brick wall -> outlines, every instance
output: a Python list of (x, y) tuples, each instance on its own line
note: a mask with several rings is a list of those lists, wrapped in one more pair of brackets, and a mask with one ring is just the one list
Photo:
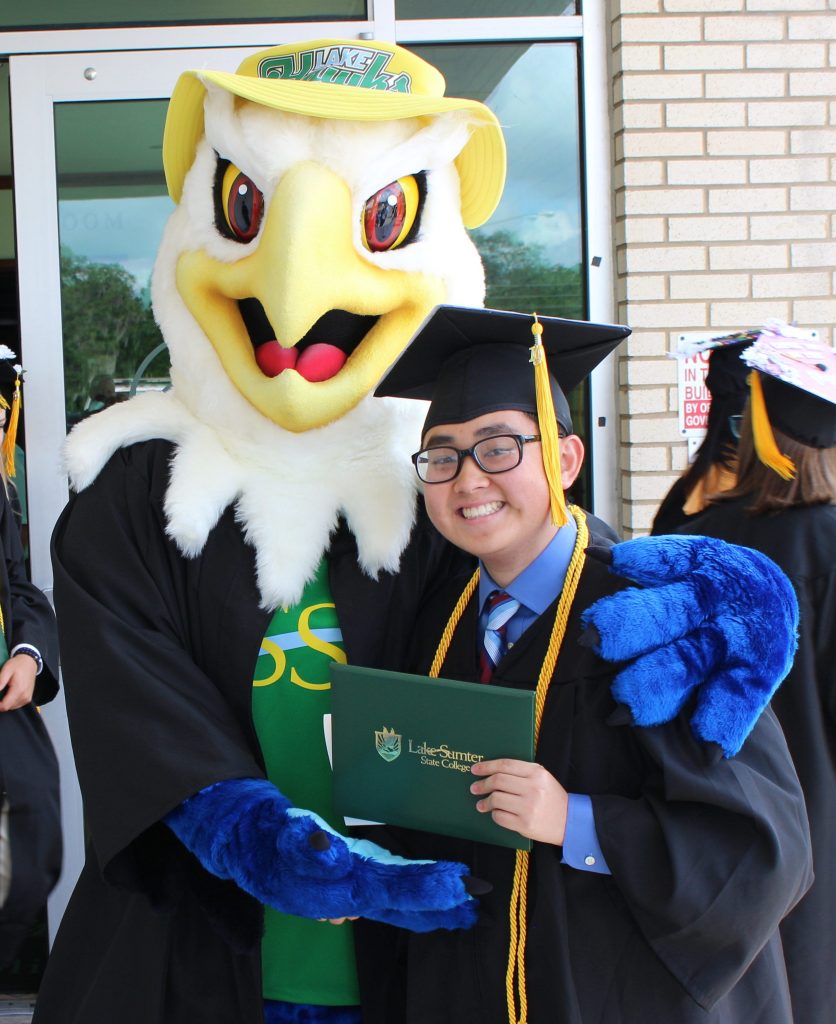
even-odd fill
[(816, 329), (829, 340), (836, 313), (836, 0), (611, 0), (618, 316), (635, 330), (620, 364), (622, 531), (625, 537), (646, 531), (661, 497), (687, 464), (687, 448), (678, 431), (675, 360), (666, 357), (681, 332), (724, 332), (758, 325), (770, 315)]

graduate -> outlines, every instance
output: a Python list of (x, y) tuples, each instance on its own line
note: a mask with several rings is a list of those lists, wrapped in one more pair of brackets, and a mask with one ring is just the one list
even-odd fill
[[(432, 399), (414, 460), (429, 517), (443, 536), (473, 557), (466, 571), (440, 585), (417, 619), (412, 668), (425, 674), (537, 690), (536, 761), (496, 760), (474, 765), (470, 788), (479, 811), (535, 842), (531, 854), (414, 831), (386, 827), (385, 843), (411, 856), (455, 858), (494, 888), (481, 899), (480, 921), (473, 930), (418, 935), (363, 921), (356, 928), (367, 1024), (386, 1022), (576, 1024), (583, 1022), (788, 1024), (792, 1020), (778, 926), (810, 885), (809, 834), (801, 789), (773, 712), (765, 711), (735, 758), (710, 759), (689, 722), (690, 700), (676, 719), (654, 728), (637, 727), (618, 708), (611, 687), (614, 669), (590, 647), (580, 612), (604, 596), (630, 592), (610, 571), (584, 513), (563, 498), (581, 468), (585, 449), (572, 424), (565, 396), (618, 341), (601, 342), (599, 327), (498, 312), (440, 308), (429, 320), (377, 393)], [(545, 374), (543, 346), (552, 372), (546, 388), (535, 386), (535, 374)], [(542, 346), (531, 335), (542, 325)]]
[(770, 556), (792, 581), (800, 605), (800, 646), (791, 671), (773, 699), (773, 707), (785, 733), (805, 794), (812, 838), (815, 884), (781, 926), (795, 1024), (825, 1024), (832, 1018), (836, 989), (832, 950), (836, 947), (836, 880), (833, 852), (836, 841), (836, 688), (833, 681), (836, 662), (836, 352), (800, 329), (772, 322), (738, 358), (750, 379), (751, 394), (743, 419), (740, 442), (740, 474), (737, 486), (719, 497), (705, 515), (683, 530), (746, 545)]

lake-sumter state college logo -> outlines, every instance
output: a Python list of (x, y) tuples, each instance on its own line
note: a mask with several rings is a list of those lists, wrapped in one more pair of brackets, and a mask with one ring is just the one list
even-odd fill
[(400, 756), (402, 748), (402, 737), (392, 729), (385, 727), (380, 731), (375, 730), (375, 740), (377, 753), (384, 761), (391, 762)]

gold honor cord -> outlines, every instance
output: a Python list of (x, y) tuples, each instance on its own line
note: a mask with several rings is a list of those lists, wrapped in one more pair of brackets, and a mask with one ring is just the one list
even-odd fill
[[(510, 910), (510, 942), (506, 981), (506, 989), (509, 1024), (526, 1024), (528, 1015), (525, 966), (527, 896), (530, 855), (529, 851), (517, 850)], [(577, 537), (556, 611), (554, 623), (535, 689), (535, 750), (537, 745), (546, 697), (552, 678), (585, 561), (585, 553), (589, 543), (589, 533), (584, 512), (576, 506), (570, 504), (569, 509), (577, 525)], [(478, 567), (458, 600), (445, 627), (429, 672), (430, 677), (437, 678), (447, 654), (460, 619), (478, 584), (479, 572)]]

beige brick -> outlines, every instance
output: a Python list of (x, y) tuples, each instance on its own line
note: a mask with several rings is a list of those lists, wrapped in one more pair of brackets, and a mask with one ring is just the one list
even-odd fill
[(709, 246), (709, 266), (711, 270), (738, 271), (745, 271), (759, 269), (780, 269), (789, 267), (789, 254), (787, 245), (770, 244), (742, 245)]
[(709, 322), (707, 318), (708, 312), (705, 303), (676, 303), (668, 301), (662, 304), (629, 303), (627, 311), (628, 315), (625, 319), (634, 329), (645, 328), (658, 328), (672, 330), (683, 330), (693, 328), (703, 328)]
[(745, 130), (711, 131), (707, 133), (707, 153), (711, 156), (720, 156), (741, 155), (749, 157), (767, 155), (781, 155), (787, 153), (787, 132), (781, 131), (743, 129)]
[[(620, 362), (619, 373), (620, 383), (629, 387), (630, 389), (644, 385), (672, 385), (676, 382), (677, 372), (676, 360), (668, 358), (642, 359), (633, 357)], [(665, 391), (665, 401), (667, 400)]]
[(646, 187), (664, 184), (664, 164), (660, 161), (643, 161), (631, 160), (619, 166), (623, 169), (623, 181), (629, 187)]
[(622, 104), (614, 109), (614, 130), (621, 128), (628, 129), (644, 129), (661, 128), (663, 124), (664, 109), (662, 104), (656, 103), (631, 103), (629, 104)]
[(751, 183), (806, 182), (829, 181), (829, 161), (824, 157), (796, 157), (787, 159), (755, 159), (750, 161), (749, 169)]
[(790, 188), (790, 210), (811, 211), (819, 210), (828, 211), (836, 208), (836, 185), (801, 185)]
[(669, 185), (724, 184), (744, 184), (747, 180), (747, 168), (745, 160), (718, 160), (704, 158), (700, 160), (670, 160), (667, 168)]
[(624, 513), (624, 523), (621, 527), (620, 536), (625, 540), (647, 535), (650, 531), (658, 504), (663, 496), (661, 490), (655, 502), (640, 504), (629, 504), (623, 503)]
[(817, 71), (793, 73), (789, 74), (789, 96), (821, 96), (832, 97), (836, 92), (836, 71), (829, 71), (817, 70)]
[(664, 11), (671, 13), (697, 13), (702, 14), (708, 12), (733, 12), (740, 11), (744, 6), (744, 0), (664, 0)]
[(756, 16), (749, 13), (738, 17), (706, 17), (704, 23), (704, 37), (707, 42), (722, 40), (726, 41), (737, 40), (748, 42), (759, 40), (776, 40), (784, 38), (784, 28), (783, 19), (766, 16)]
[(803, 154), (822, 153), (829, 154), (836, 151), (836, 130), (828, 129), (816, 129), (814, 130), (798, 130), (790, 132), (790, 152), (797, 154)]
[(830, 325), (836, 322), (836, 298), (808, 300), (796, 300), (792, 305), (792, 314), (784, 319), (792, 319), (802, 325)]
[(697, 17), (679, 17), (666, 15), (661, 17), (640, 17), (620, 19), (619, 26), (620, 42), (625, 43), (638, 43), (702, 42), (701, 19)]
[(733, 217), (726, 216), (720, 217), (703, 216), (683, 218), (671, 217), (668, 222), (668, 237), (671, 242), (704, 241), (739, 241), (748, 239), (748, 220), (745, 216)]
[(788, 37), (792, 40), (836, 40), (836, 13), (815, 16), (798, 14), (790, 17), (788, 21)]
[(783, 127), (796, 127), (826, 124), (828, 116), (827, 105), (824, 101), (754, 101), (748, 104), (748, 124), (753, 127), (763, 127), (779, 125)]
[(663, 301), (666, 297), (666, 277), (662, 275), (630, 275), (626, 280), (626, 296), (629, 301)]
[(704, 197), (701, 189), (658, 189), (628, 190), (624, 197), (624, 214), (631, 216), (645, 214), (654, 215), (700, 213), (704, 210)]
[(822, 242), (816, 243), (806, 242), (791, 245), (791, 266), (796, 267), (831, 267), (836, 266), (836, 242)]
[[(645, 356), (666, 357), (671, 348), (666, 333), (662, 331), (658, 332), (643, 330), (635, 330), (627, 342), (627, 353), (629, 358)], [(620, 351), (624, 351), (623, 347)]]
[(626, 101), (684, 99), (701, 99), (703, 95), (703, 77), (699, 74), (670, 74), (666, 73), (644, 74), (633, 73), (622, 77), (616, 85), (614, 96), (616, 103), (622, 98)]
[(618, 254), (623, 258), (624, 269), (619, 271), (630, 274), (653, 272), (674, 273), (678, 271), (691, 271), (705, 269), (707, 262), (707, 254), (704, 246), (688, 246), (672, 247), (664, 246), (648, 248), (633, 247), (627, 249), (625, 253)]
[(702, 275), (672, 275), (670, 279), (670, 295), (673, 300), (714, 299), (744, 299), (750, 296), (748, 274), (709, 273)]
[(746, 47), (746, 65), (751, 68), (785, 68), (792, 71), (801, 68), (814, 68), (827, 66), (827, 55), (825, 43), (782, 42), (778, 43), (752, 43)]
[[(668, 412), (668, 388), (661, 388), (632, 387), (622, 397), (623, 404), (621, 411), (626, 414), (664, 414)], [(668, 467), (662, 465), (662, 470)]]
[(671, 461), (671, 469), (675, 470), (681, 475), (687, 468), (689, 464), (688, 459), (688, 449), (687, 445), (684, 441), (681, 445), (672, 446), (669, 450)]
[(746, 122), (746, 104), (739, 102), (673, 102), (667, 104), (666, 111), (667, 128), (688, 127), (710, 128), (715, 127), (743, 127)]
[(634, 45), (627, 44), (620, 47), (617, 57), (624, 72), (662, 70), (662, 48), (659, 44), (644, 45), (640, 44)]
[(669, 71), (686, 70), (704, 71), (708, 70), (745, 68), (745, 51), (742, 45), (711, 45), (703, 43), (699, 45), (683, 44), (664, 46), (664, 68)]
[(671, 417), (667, 418), (630, 416), (626, 418), (624, 425), (623, 440), (633, 444), (642, 444), (646, 443), (657, 445), (661, 442), (675, 442), (681, 440), (677, 417)]
[(830, 295), (830, 274), (825, 272), (815, 273), (755, 274), (752, 278), (752, 295), (753, 299), (764, 298), (770, 298), (775, 295), (785, 298), (798, 298)]
[(782, 212), (788, 209), (787, 200), (787, 190), (783, 188), (750, 187), (738, 189), (710, 189), (708, 195), (708, 211), (714, 214), (727, 213), (762, 212), (773, 211)]
[(744, 71), (740, 72), (706, 74), (705, 93), (707, 99), (719, 99), (744, 96), (749, 97), (783, 97), (785, 93), (785, 75), (781, 72), (763, 72)]
[(782, 239), (786, 240), (798, 238), (808, 239), (827, 238), (829, 228), (827, 216), (823, 214), (796, 214), (787, 216), (772, 215), (754, 216), (750, 217), (750, 235), (753, 240), (766, 239)]
[(653, 243), (665, 241), (666, 237), (666, 222), (664, 218), (637, 217), (631, 217), (624, 224), (625, 241), (629, 244), (642, 243)]
[(647, 475), (635, 472), (631, 472), (626, 478), (623, 489), (623, 498), (630, 500), (642, 500), (657, 503), (662, 495), (666, 494), (677, 478), (678, 474), (652, 474)]
[(827, 9), (828, 0), (747, 0), (747, 9), (752, 12), (761, 11), (771, 11), (783, 14), (792, 11), (818, 11)]
[(717, 302), (711, 304), (711, 322), (732, 322), (744, 326), (761, 324), (770, 317), (789, 321), (789, 302), (778, 299), (770, 299), (766, 301), (760, 302), (755, 301), (732, 303)]
[(703, 155), (703, 138), (700, 132), (644, 132), (632, 131), (624, 133), (623, 148), (625, 157), (682, 157)]
[(634, 446), (630, 448), (624, 447), (620, 449), (620, 465), (623, 470), (630, 469), (634, 472), (668, 472), (671, 468), (667, 447), (658, 446), (638, 447)]
[(620, 0), (619, 7), (622, 15), (649, 14), (656, 14), (661, 13), (662, 9), (661, 0)]

